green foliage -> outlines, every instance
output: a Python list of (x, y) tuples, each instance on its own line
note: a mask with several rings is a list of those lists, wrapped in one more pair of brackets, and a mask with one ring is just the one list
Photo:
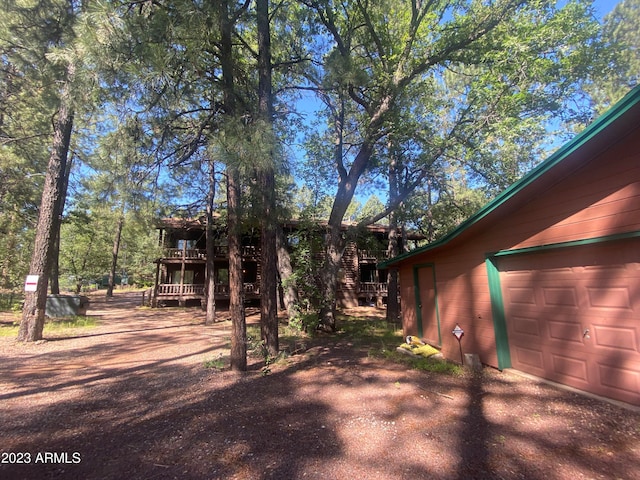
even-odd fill
[[(576, 0), (557, 8), (553, 2), (540, 1), (518, 4), (511, 2), (461, 2), (448, 5), (402, 2), (314, 4), (321, 23), (326, 26), (328, 42), (317, 44), (316, 61), (325, 67), (320, 74), (326, 124), (324, 129), (316, 128), (308, 147), (311, 179), (315, 174), (323, 181), (337, 176), (324, 170), (332, 164), (343, 184), (346, 177), (359, 179), (359, 187), (387, 174), (388, 159), (396, 159), (400, 194), (408, 195), (431, 179), (435, 194), (446, 192), (446, 169), (454, 165), (472, 182), (492, 195), (514, 182), (542, 158), (550, 115), (570, 121), (582, 122), (590, 113), (581, 89), (589, 75), (599, 73), (598, 23), (593, 20), (588, 2)], [(344, 198), (353, 193), (345, 187), (336, 198), (333, 210), (347, 214)], [(364, 148), (371, 144), (375, 145), (370, 154)]]
[(264, 343), (261, 339), (261, 333), (260, 326), (256, 325), (249, 325), (247, 328), (247, 351), (249, 354), (264, 360), (264, 365), (261, 371), (261, 376), (268, 376), (271, 372), (271, 365), (272, 365), (286, 358), (288, 354), (285, 350), (280, 351), (276, 357), (270, 355)]
[(82, 286), (95, 281), (103, 276), (108, 270), (110, 262), (110, 233), (113, 229), (97, 211), (97, 215), (90, 212), (73, 210), (61, 226), (60, 255), (60, 270), (62, 275), (72, 281), (74, 290), (79, 291)]
[(208, 369), (219, 370), (223, 370), (225, 366), (225, 362), (221, 355), (219, 355), (219, 356), (213, 359), (207, 360), (203, 362), (203, 364), (204, 368)]
[(309, 314), (320, 304), (321, 294), (319, 287), (318, 273), (322, 262), (323, 241), (322, 234), (315, 223), (311, 221), (302, 220), (295, 232), (290, 233), (288, 238), (293, 274), (285, 283), (285, 288), (291, 283), (297, 286), (299, 294), (299, 301), (298, 310), (300, 314), (298, 318), (294, 320), (294, 324), (305, 330), (309, 328), (313, 322), (312, 318)]
[(12, 289), (21, 286), (28, 271), (44, 176), (49, 155), (48, 149), (51, 143), (52, 119), (56, 111), (58, 99), (57, 82), (60, 78), (60, 69), (48, 58), (61, 38), (69, 33), (68, 27), (70, 20), (66, 2), (55, 1), (31, 2), (4, 2), (0, 9), (0, 206), (0, 235), (3, 239), (0, 245), (0, 287)]
[(372, 356), (384, 358), (412, 369), (416, 370), (455, 376), (460, 376), (464, 374), (464, 368), (455, 363), (440, 359), (408, 356), (404, 354), (397, 352), (395, 348), (381, 348), (370, 353)]
[(416, 189), (416, 194), (405, 204), (402, 213), (406, 223), (425, 236), (428, 242), (434, 242), (451, 231), (477, 211), (492, 198), (491, 192), (487, 192), (480, 188), (472, 188), (468, 185), (467, 178), (462, 166), (458, 165), (457, 168), (451, 167), (444, 170), (444, 177), (434, 189), (431, 184)]
[[(244, 168), (242, 197), (247, 211), (259, 219), (263, 208), (256, 188), (255, 171), (273, 162), (278, 173), (286, 173), (286, 161), (294, 160), (293, 172), (305, 184), (292, 193), (292, 179), (280, 180), (281, 204), (289, 207), (288, 217), (308, 218), (310, 227), (335, 209), (342, 220), (361, 221), (380, 212), (386, 206), (373, 194), (363, 206), (354, 195), (388, 188), (390, 159), (397, 161), (398, 193), (417, 196), (396, 209), (402, 223), (413, 223), (431, 239), (439, 238), (499, 191), (513, 182), (544, 156), (551, 117), (579, 125), (591, 116), (584, 84), (598, 106), (610, 104), (638, 79), (638, 0), (623, 0), (606, 19), (602, 37), (587, 0), (515, 2), (509, 1), (411, 2), (407, 0), (295, 2), (271, 10), (275, 100), (274, 126), (257, 118), (256, 29), (253, 4), (234, 3), (234, 116), (228, 112), (222, 94), (219, 10), (217, 2), (92, 2), (81, 9), (60, 0), (3, 2), (0, 26), (0, 236), (0, 285), (18, 289), (27, 273), (39, 198), (64, 65), (70, 61), (79, 62), (74, 100), (78, 110), (74, 150), (85, 164), (74, 173), (83, 181), (73, 184), (62, 234), (61, 264), (64, 274), (81, 283), (107, 270), (114, 226), (119, 214), (126, 215), (119, 269), (144, 284), (153, 281), (154, 238), (153, 217), (174, 209), (188, 216), (201, 212), (209, 181), (203, 167), (213, 160)], [(322, 244), (303, 232), (294, 244), (295, 282), (304, 289), (300, 309), (305, 315), (322, 302), (317, 284)], [(297, 101), (315, 93), (315, 105), (309, 110)], [(570, 123), (561, 123), (564, 133), (573, 131)], [(307, 316), (295, 320), (305, 329)]]
[(79, 328), (90, 328), (98, 325), (96, 318), (89, 316), (77, 315), (77, 316), (57, 318), (55, 319), (51, 319), (45, 324), (48, 329), (58, 331)]
[[(17, 290), (23, 287), (24, 281), (29, 269), (35, 229), (35, 221), (32, 216), (32, 212), (22, 210), (5, 196), (6, 203), (2, 200), (2, 204), (7, 207), (0, 212), (0, 235), (4, 236), (0, 246), (0, 287), (9, 290)], [(22, 207), (26, 204), (19, 202)]]
[[(384, 210), (385, 206), (376, 194), (371, 194), (368, 198), (364, 205), (360, 208), (357, 214), (356, 221), (362, 221), (373, 217)], [(389, 223), (387, 219), (384, 219), (377, 223), (385, 225)]]
[(247, 351), (252, 353), (259, 357), (264, 357), (267, 353), (265, 349), (264, 350), (264, 345), (261, 339), (261, 330), (259, 325), (252, 324), (247, 326), (246, 335)]
[(154, 283), (155, 271), (153, 261), (161, 256), (154, 221), (158, 212), (154, 209), (154, 195), (155, 187), (149, 173), (151, 158), (139, 150), (137, 124), (130, 118), (120, 123), (111, 116), (104, 116), (106, 131), (94, 141), (91, 152), (84, 160), (92, 169), (83, 176), (68, 207), (69, 211), (64, 220), (61, 230), (60, 253), (60, 270), (63, 277), (61, 282), (78, 291), (85, 285), (109, 275), (112, 266), (114, 239), (118, 226), (122, 222), (122, 227), (115, 275), (130, 278), (131, 282), (143, 287)]
[[(45, 332), (54, 334), (57, 337), (62, 336), (71, 335), (78, 329), (92, 328), (98, 325), (96, 318), (94, 317), (78, 315), (78, 316), (56, 318), (54, 319), (47, 319), (45, 323)], [(19, 323), (18, 321), (11, 324), (0, 324), (0, 336), (16, 336), (19, 329)]]
[(24, 297), (22, 293), (7, 292), (9, 293), (0, 293), (0, 311), (6, 312), (7, 311), (14, 311), (19, 308)]
[[(77, 291), (85, 285), (90, 284), (108, 274), (112, 259), (113, 235), (117, 218), (115, 213), (103, 203), (83, 203), (77, 204), (75, 209), (71, 211), (63, 223), (61, 230), (60, 263), (61, 275), (70, 288)], [(131, 278), (132, 282), (140, 286), (146, 286), (153, 284), (155, 272), (153, 261), (161, 256), (157, 240), (157, 233), (150, 219), (145, 219), (133, 212), (127, 212), (121, 242), (117, 273)]]
[(459, 365), (454, 363), (443, 361), (419, 358), (417, 359), (410, 359), (408, 361), (397, 358), (393, 360), (401, 363), (405, 363), (412, 368), (416, 370), (425, 371), (456, 376), (460, 376), (464, 374), (464, 369)]
[(629, 90), (637, 85), (640, 81), (640, 31), (638, 27), (640, 20), (640, 0), (621, 0), (604, 19), (602, 35), (606, 48), (603, 52), (603, 57), (611, 56), (610, 61), (604, 64), (601, 75), (594, 76), (588, 90), (592, 96), (598, 112), (601, 113), (624, 96)]
[(6, 324), (2, 323), (1, 325), (0, 323), (0, 337), (13, 337), (17, 336), (19, 328), (19, 324)]
[(397, 329), (397, 325), (390, 323), (383, 319), (375, 317), (359, 317), (344, 315), (339, 315), (340, 327), (339, 334), (354, 341), (359, 344), (372, 342), (375, 345), (380, 344), (383, 348), (389, 344), (398, 344), (402, 337), (402, 332)]
[(384, 358), (394, 362), (399, 363), (413, 369), (451, 375), (462, 375), (463, 367), (453, 363), (436, 359), (417, 357), (412, 357), (396, 352), (396, 346), (402, 342), (402, 332), (397, 329), (397, 325), (378, 318), (359, 317), (339, 315), (340, 327), (339, 336), (348, 339), (355, 345), (369, 345), (369, 356), (376, 358)]
[(289, 320), (288, 326), (294, 329), (299, 332), (313, 333), (317, 328), (319, 324), (319, 319), (317, 313), (315, 312), (306, 313), (298, 312), (298, 314), (293, 318)]

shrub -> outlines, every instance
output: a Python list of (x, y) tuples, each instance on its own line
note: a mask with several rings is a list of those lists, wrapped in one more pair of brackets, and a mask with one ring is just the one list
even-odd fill
[(209, 369), (221, 370), (224, 368), (225, 364), (224, 360), (223, 360), (221, 355), (217, 357), (217, 358), (209, 360), (204, 361), (203, 364), (204, 368)]

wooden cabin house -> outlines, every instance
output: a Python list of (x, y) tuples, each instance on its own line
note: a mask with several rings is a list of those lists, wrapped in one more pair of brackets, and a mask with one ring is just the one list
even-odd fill
[[(156, 280), (151, 299), (152, 306), (173, 305), (200, 305), (204, 298), (206, 267), (206, 241), (204, 220), (167, 218), (162, 220), (158, 226), (160, 244), (163, 249), (163, 256), (156, 260)], [(387, 269), (378, 269), (378, 263), (387, 258), (386, 245), (389, 227), (378, 225), (368, 226), (364, 235), (365, 241), (352, 241), (347, 244), (342, 260), (337, 297), (339, 306), (350, 307), (364, 304), (381, 306), (387, 302)], [(241, 237), (245, 298), (247, 302), (258, 301), (260, 297), (260, 235), (258, 229), (246, 231)], [(214, 268), (216, 301), (225, 302), (229, 297), (228, 245), (225, 225), (221, 223), (215, 227), (216, 240)], [(301, 226), (298, 222), (291, 221), (281, 226), (290, 238)], [(318, 223), (316, 235), (323, 236), (323, 225)], [(417, 235), (408, 235), (409, 239), (414, 241), (423, 238)], [(347, 230), (351, 226), (344, 224), (343, 229)]]

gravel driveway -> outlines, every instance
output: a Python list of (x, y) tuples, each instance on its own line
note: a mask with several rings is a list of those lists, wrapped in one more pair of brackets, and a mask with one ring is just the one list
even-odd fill
[(203, 366), (204, 362), (226, 359), (231, 326), (227, 320), (205, 328), (200, 309), (150, 309), (138, 307), (139, 294), (119, 294), (109, 302), (94, 296), (88, 315), (99, 317), (98, 327), (79, 330), (74, 338), (49, 338), (42, 344), (17, 344), (13, 338), (0, 337), (0, 479), (385, 479), (528, 479), (532, 480), (589, 479), (640, 479), (640, 412), (563, 390), (510, 373), (486, 369), (480, 374), (456, 377), (407, 370), (401, 365), (368, 356), (366, 346), (356, 348), (341, 336), (325, 337), (307, 345), (305, 351), (270, 367), (268, 374), (258, 358), (249, 358), (250, 371), (240, 374)]

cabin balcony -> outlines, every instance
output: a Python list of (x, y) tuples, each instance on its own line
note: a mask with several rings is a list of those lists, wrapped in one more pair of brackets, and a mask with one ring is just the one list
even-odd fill
[(198, 259), (202, 260), (206, 259), (206, 250), (200, 249), (188, 249), (172, 248), (168, 248), (164, 250), (163, 258), (166, 259), (187, 260), (191, 260)]
[(204, 297), (204, 284), (158, 284), (157, 295), (159, 297), (175, 297), (192, 298), (194, 299)]
[(388, 296), (388, 284), (385, 282), (360, 282), (358, 286), (357, 295), (357, 301), (359, 305), (382, 307), (386, 304), (386, 299)]
[(387, 295), (388, 291), (388, 284), (381, 282), (360, 282), (358, 292), (360, 294), (375, 296), (383, 295)]
[[(205, 249), (193, 249), (171, 248), (164, 248), (162, 260), (165, 261), (169, 261), (173, 260), (180, 261), (206, 260), (207, 257)], [(241, 246), (241, 253), (243, 257), (248, 258), (258, 257), (260, 254), (260, 250), (257, 246)], [(228, 246), (224, 245), (219, 245), (214, 247), (214, 254), (215, 258), (229, 258), (229, 253)]]
[(364, 262), (374, 262), (376, 263), (382, 260), (388, 259), (389, 257), (388, 251), (384, 250), (368, 250), (358, 249), (358, 257), (359, 261)]
[[(205, 284), (159, 284), (157, 288), (155, 300), (156, 303), (161, 303), (165, 301), (178, 301), (180, 305), (189, 300), (203, 300), (205, 296)], [(246, 299), (258, 298), (260, 292), (259, 283), (244, 283), (244, 293)], [(229, 285), (225, 284), (215, 284), (215, 296), (216, 300), (223, 300), (229, 298)]]

